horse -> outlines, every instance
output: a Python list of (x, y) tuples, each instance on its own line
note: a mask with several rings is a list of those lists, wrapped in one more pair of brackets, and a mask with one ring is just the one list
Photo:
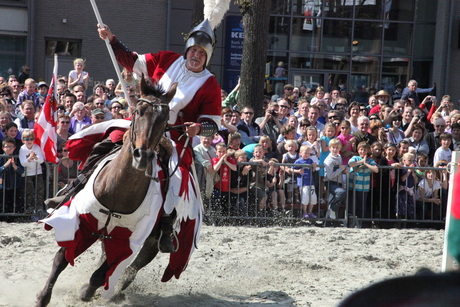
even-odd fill
[[(102, 230), (96, 233), (91, 233), (91, 229), (83, 229), (81, 222), (82, 215), (80, 215), (80, 229), (82, 233), (89, 232), (91, 238), (73, 251), (76, 258), (98, 239), (102, 240), (106, 249), (106, 259), (102, 264), (92, 275), (88, 284), (81, 289), (80, 298), (85, 301), (89, 301), (93, 296), (96, 290), (109, 281), (108, 272), (115, 274), (116, 270), (113, 264), (117, 265), (126, 260), (127, 255), (114, 256), (107, 251), (107, 247), (111, 244), (118, 249), (118, 243), (112, 243), (115, 239), (106, 227), (113, 221), (118, 222), (141, 209), (150, 190), (154, 177), (153, 171), (154, 165), (153, 160), (162, 154), (164, 159), (168, 159), (168, 141), (163, 137), (169, 117), (169, 108), (168, 104), (174, 96), (177, 84), (173, 85), (167, 93), (157, 86), (148, 85), (142, 77), (141, 86), (141, 97), (137, 102), (132, 118), (130, 126), (124, 136), (122, 147), (113, 159), (101, 162), (101, 169), (93, 174), (83, 190), (79, 192), (73, 201), (91, 184), (89, 189), (94, 191), (94, 198), (104, 207), (99, 209), (99, 213), (107, 217), (106, 223)], [(70, 251), (68, 246), (62, 246), (55, 255), (51, 273), (43, 289), (37, 296), (36, 306), (46, 306), (50, 302), (53, 288), (60, 274), (69, 264), (69, 260), (66, 255)], [(144, 237), (140, 236), (140, 246), (146, 239), (149, 234), (150, 241), (154, 240), (158, 241), (160, 227), (157, 222)], [(154, 218), (161, 216), (161, 203), (160, 208), (154, 212)], [(112, 227), (113, 231), (124, 232), (126, 228)], [(165, 166), (156, 172), (166, 171)], [(154, 245), (155, 255), (158, 251), (158, 247)], [(135, 228), (139, 225), (134, 220)], [(136, 256), (133, 251), (131, 257)], [(68, 208), (73, 207), (73, 202)]]

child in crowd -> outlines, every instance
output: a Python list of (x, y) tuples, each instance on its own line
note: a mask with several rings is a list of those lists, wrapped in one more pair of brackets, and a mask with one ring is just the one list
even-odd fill
[(351, 125), (349, 121), (345, 120), (343, 120), (340, 124), (340, 133), (337, 137), (340, 141), (342, 145), (342, 146), (340, 154), (342, 158), (342, 164), (348, 166), (348, 162), (351, 157), (355, 155), (353, 151), (353, 144), (355, 139), (351, 133)]
[(280, 166), (275, 166), (275, 163), (278, 163), (278, 160), (275, 158), (271, 158), (273, 159), (269, 159), (268, 164), (269, 165), (267, 173), (267, 192), (268, 200), (270, 200), (270, 203), (269, 203), (271, 211), (267, 212), (272, 216), (274, 216), (274, 213), (277, 212), (278, 205), (277, 204), (277, 193), (276, 189), (277, 181), (276, 173), (277, 169)]
[(40, 98), (37, 92), (36, 91), (36, 83), (34, 79), (30, 78), (29, 78), (25, 80), (24, 85), (24, 91), (21, 92), (18, 96), (16, 107), (22, 106), (22, 103), (27, 100), (31, 100), (36, 111), (37, 110), (41, 107), (41, 103)]
[[(329, 148), (328, 148), (330, 140), (336, 137), (336, 127), (333, 123), (329, 122), (325, 124), (324, 131), (324, 135), (320, 137), (320, 151), (319, 164), (322, 165), (325, 159), (329, 154)], [(325, 202), (326, 197), (323, 196), (328, 194), (324, 185), (324, 168), (321, 168), (319, 173), (320, 179), (320, 183), (319, 194), (321, 203)]]
[[(319, 165), (320, 145), (318, 139), (318, 132), (315, 126), (310, 126), (306, 128), (305, 135), (305, 141), (301, 144), (304, 145), (308, 145), (312, 147), (310, 158), (314, 161), (313, 162)], [(320, 168), (318, 167), (317, 167), (315, 172), (313, 172), (313, 177), (315, 185), (315, 189), (319, 192), (319, 172)]]
[(265, 153), (264, 157), (268, 160), (275, 158), (276, 154), (273, 150), (272, 143), (272, 142), (269, 136), (261, 136), (259, 140), (259, 145), (260, 145), (264, 148), (265, 152)]
[(214, 188), (213, 199), (221, 205), (223, 215), (224, 214), (229, 214), (229, 198), (230, 185), (231, 177), (230, 179), (231, 171), (237, 171), (236, 161), (232, 157), (234, 151), (230, 149), (227, 152), (226, 143), (219, 143), (215, 145), (217, 157), (212, 159), (212, 163), (214, 171), (219, 174), (220, 180), (215, 183)]
[[(293, 171), (291, 167), (285, 167), (285, 189), (287, 200), (292, 203), (299, 203), (299, 192), (297, 186), (295, 182), (295, 176)], [(295, 161), (299, 159), (299, 153), (297, 152), (298, 148), (298, 143), (294, 140), (287, 140), (284, 145), (287, 152), (282, 156), (282, 163), (295, 163)]]
[[(231, 170), (230, 183), (230, 201), (231, 205), (230, 210), (230, 214), (233, 216), (247, 216), (247, 210), (248, 190), (248, 185), (251, 167), (250, 165), (239, 165), (236, 171)], [(235, 152), (234, 156), (237, 163), (247, 162), (247, 154), (244, 150), (240, 149)]]
[(382, 207), (381, 214), (382, 218), (395, 218), (396, 214), (395, 207), (396, 209), (396, 193), (397, 195), (396, 169), (393, 167), (399, 167), (399, 160), (397, 156), (397, 145), (393, 143), (387, 143), (384, 147), (384, 154), (387, 161), (388, 165), (392, 166), (393, 168), (389, 170), (388, 175), (388, 180), (383, 183), (388, 185), (389, 195), (388, 204), (382, 202)]
[(445, 160), (449, 162), (451, 162), (452, 154), (452, 150), (451, 152), (450, 146), (452, 142), (452, 135), (448, 133), (445, 132), (440, 134), (439, 138), (441, 146), (435, 151), (433, 159), (433, 165), (437, 165), (435, 164), (440, 160)]
[[(365, 141), (359, 143), (357, 147), (358, 155), (353, 157), (349, 160), (350, 172), (348, 187), (349, 187), (349, 203), (352, 207), (347, 210), (357, 217), (362, 218), (366, 216), (367, 202), (367, 195), (370, 189), (370, 176), (371, 172), (378, 173), (379, 170), (375, 162), (370, 158), (368, 156), (370, 149), (370, 145)], [(355, 205), (355, 210), (353, 210), (353, 205)]]
[[(372, 192), (368, 194), (368, 204), (373, 204), (369, 207), (371, 207), (370, 217), (375, 218), (380, 218), (380, 215), (383, 209), (384, 204), (388, 204), (388, 194), (389, 170), (385, 168), (379, 171), (379, 173), (371, 173), (370, 192)], [(374, 142), (371, 146), (371, 154), (370, 156), (375, 162), (378, 166), (388, 166), (388, 161), (383, 155), (383, 146), (381, 142)]]
[[(417, 166), (420, 167), (428, 167), (428, 157), (427, 155), (423, 153), (419, 153), (417, 156)], [(425, 170), (423, 169), (416, 169), (415, 172), (417, 176), (419, 181), (425, 178)]]
[(427, 170), (425, 173), (425, 177), (419, 182), (418, 187), (418, 198), (416, 202), (416, 219), (439, 219), (441, 210), (441, 201), (440, 197), (441, 183), (437, 180), (435, 175), (435, 171), (431, 170)]
[(260, 163), (260, 164), (252, 168), (252, 178), (250, 186), (251, 187), (251, 191), (257, 200), (258, 208), (258, 215), (260, 216), (264, 215), (264, 211), (266, 207), (267, 195), (267, 174), (268, 160), (264, 159), (265, 152), (264, 148), (260, 145), (256, 145), (253, 152), (253, 156), (249, 162)]
[(7, 137), (2, 142), (2, 146), (4, 154), (0, 156), (0, 191), (5, 194), (0, 196), (0, 200), (5, 200), (0, 207), (0, 212), (23, 212), (22, 203), (21, 199), (23, 195), (23, 183), (22, 174), (24, 173), (24, 169), (18, 158), (13, 157), (16, 146), (16, 142), (13, 138)]
[(25, 130), (22, 134), (23, 145), (20, 149), (19, 155), (20, 163), (24, 166), (25, 170), (26, 205), (25, 209), (27, 213), (31, 213), (37, 210), (43, 209), (44, 197), (43, 193), (44, 189), (44, 185), (41, 165), (44, 161), (44, 156), (40, 147), (35, 143), (34, 145), (35, 135), (33, 130)]
[(326, 218), (336, 219), (340, 207), (344, 202), (346, 198), (346, 192), (342, 175), (348, 173), (348, 167), (342, 164), (342, 158), (340, 154), (342, 146), (342, 142), (338, 139), (332, 139), (329, 143), (329, 148), (330, 154), (326, 158), (324, 162), (325, 176), (325, 182), (329, 192), (329, 196), (328, 209), (326, 214)]
[(230, 148), (236, 151), (239, 151), (237, 150), (241, 149), (241, 134), (237, 132), (233, 132), (229, 134), (228, 139), (228, 148)]
[(295, 167), (294, 171), (297, 175), (297, 185), (301, 191), (301, 196), (302, 210), (303, 218), (318, 218), (313, 212), (313, 206), (317, 204), (317, 197), (313, 180), (312, 173), (318, 165), (310, 159), (311, 147), (307, 145), (302, 145), (300, 149), (300, 158), (295, 161), (295, 164), (304, 164), (311, 165), (311, 168), (301, 167)]
[(282, 160), (283, 155), (287, 152), (286, 151), (285, 145), (288, 140), (292, 140), (296, 141), (296, 132), (294, 127), (289, 125), (285, 126), (283, 126), (280, 133), (284, 138), (284, 140), (277, 144), (277, 158), (278, 160)]
[[(400, 169), (400, 182), (398, 198), (397, 218), (408, 218), (412, 219), (415, 217), (414, 212), (414, 198), (415, 188), (417, 185), (417, 177), (413, 169)], [(402, 160), (402, 165), (405, 167), (415, 167), (415, 154), (408, 152), (403, 155)]]
[[(285, 176), (285, 168), (280, 166), (274, 166), (274, 171), (275, 171), (274, 175), (276, 178), (276, 182), (275, 189), (276, 193), (275, 197), (277, 197), (279, 205), (281, 206), (277, 207), (278, 211), (284, 213), (286, 209), (285, 208), (286, 200), (284, 188)], [(270, 160), (274, 163), (278, 163), (280, 162), (276, 159), (272, 159)]]

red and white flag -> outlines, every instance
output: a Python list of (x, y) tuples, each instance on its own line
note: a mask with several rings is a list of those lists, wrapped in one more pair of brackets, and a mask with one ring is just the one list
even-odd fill
[(57, 101), (55, 93), (55, 85), (57, 73), (57, 56), (55, 54), (53, 74), (48, 93), (38, 120), (34, 125), (35, 143), (40, 146), (44, 154), (45, 161), (57, 164), (59, 160), (57, 153), (57, 135), (56, 131), (57, 119)]

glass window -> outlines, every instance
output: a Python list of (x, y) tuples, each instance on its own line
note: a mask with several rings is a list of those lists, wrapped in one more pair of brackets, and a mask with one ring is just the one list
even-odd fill
[(289, 46), (289, 37), (290, 29), (289, 25), (290, 21), (290, 18), (284, 17), (270, 17), (269, 34), (269, 41), (268, 39), (269, 44), (268, 48), (271, 49), (283, 50), (287, 50)]
[(358, 1), (355, 1), (355, 18), (360, 19), (378, 20), (382, 19), (382, 4), (383, 0), (368, 0), (364, 1), (360, 0), (356, 0)]
[[(434, 46), (435, 29), (436, 25), (430, 25), (416, 24), (414, 31), (414, 40), (413, 55), (421, 57), (434, 57)], [(427, 38), (434, 38), (431, 40)]]
[(323, 38), (321, 51), (326, 52), (350, 52), (351, 46), (351, 37), (352, 21), (342, 20), (327, 20), (327, 19), (323, 21)]
[(80, 49), (81, 43), (82, 42), (77, 41), (63, 40), (47, 39), (46, 42), (46, 55), (53, 56), (51, 55), (57, 54), (60, 56), (64, 56), (81, 57), (80, 53), (81, 47)]
[[(271, 14), (281, 14), (283, 15), (290, 14), (291, 8), (290, 0), (286, 1), (287, 0), (272, 0), (271, 9)], [(294, 0), (294, 2), (297, 2), (297, 0)]]
[(26, 37), (10, 36), (4, 36), (0, 35), (0, 75), (6, 77), (11, 74), (18, 74), (20, 71), (26, 60)]
[(384, 0), (385, 4), (384, 5), (384, 19), (395, 21), (414, 21), (415, 5), (415, 0), (406, 0), (402, 1), (390, 0)]
[(381, 50), (382, 28), (383, 23), (377, 22), (373, 22), (355, 21), (354, 30), (353, 53), (380, 54)]
[(366, 75), (369, 81), (368, 86), (373, 86), (377, 88), (378, 83), (380, 79), (380, 57), (364, 56), (352, 56), (352, 72), (361, 74)]
[(304, 29), (304, 19), (294, 18), (292, 26), (291, 45), (290, 49), (296, 51), (318, 51), (320, 45), (321, 29), (314, 26), (314, 30), (308, 30)]
[(412, 36), (413, 24), (389, 23), (384, 33), (384, 38), (383, 55), (409, 55), (411, 52), (410, 48), (412, 41)]
[(341, 70), (341, 71), (350, 69), (349, 64), (349, 57), (346, 55), (314, 54), (307, 54), (291, 53), (291, 68), (301, 68), (316, 69), (337, 70)]
[(324, 17), (341, 18), (352, 18), (353, 14), (353, 0), (348, 0), (346, 1), (323, 1), (324, 5), (322, 9), (322, 15), (320, 15)]
[(419, 89), (420, 88), (429, 88), (433, 86), (433, 85), (430, 81), (432, 75), (433, 61), (431, 60), (418, 60), (414, 59), (412, 68), (413, 70), (413, 79), (417, 80)]
[(437, 9), (438, 1), (426, 0), (418, 0), (417, 3), (417, 10), (416, 21), (419, 22), (436, 22)]

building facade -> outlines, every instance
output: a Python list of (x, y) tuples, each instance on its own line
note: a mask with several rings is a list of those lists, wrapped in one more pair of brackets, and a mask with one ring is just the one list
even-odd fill
[[(416, 79), (421, 87), (430, 87), (436, 82), (438, 95), (449, 94), (456, 100), (460, 98), (460, 88), (456, 84), (460, 78), (454, 69), (460, 58), (459, 28), (460, 4), (453, 0), (438, 1), (422, 0), (271, 0), (271, 10), (267, 66), (267, 77), (271, 77), (278, 63), (282, 61), (287, 73), (287, 81), (297, 86), (304, 84), (310, 87), (322, 85), (328, 90), (337, 87), (357, 94), (370, 88), (385, 89), (391, 93), (398, 82), (404, 85), (411, 79)], [(59, 73), (66, 76), (71, 69), (73, 60), (78, 57), (85, 59), (91, 85), (116, 76), (104, 42), (99, 39), (96, 29), (97, 22), (89, 1), (53, 0), (0, 0), (0, 74), (5, 77), (11, 74), (19, 74), (22, 64), (29, 64), (32, 69), (31, 76), (38, 80), (49, 81), (52, 70), (54, 52), (59, 55)], [(184, 37), (191, 28), (192, 5), (194, 1), (187, 0), (151, 1), (131, 0), (127, 1), (97, 1), (102, 19), (130, 49), (142, 53), (169, 50), (183, 53)], [(211, 69), (221, 83), (230, 90), (226, 72), (228, 68), (225, 52), (230, 31), (225, 28), (225, 20), (216, 32), (218, 41), (211, 65)], [(239, 16), (238, 7), (232, 3), (228, 16)]]

